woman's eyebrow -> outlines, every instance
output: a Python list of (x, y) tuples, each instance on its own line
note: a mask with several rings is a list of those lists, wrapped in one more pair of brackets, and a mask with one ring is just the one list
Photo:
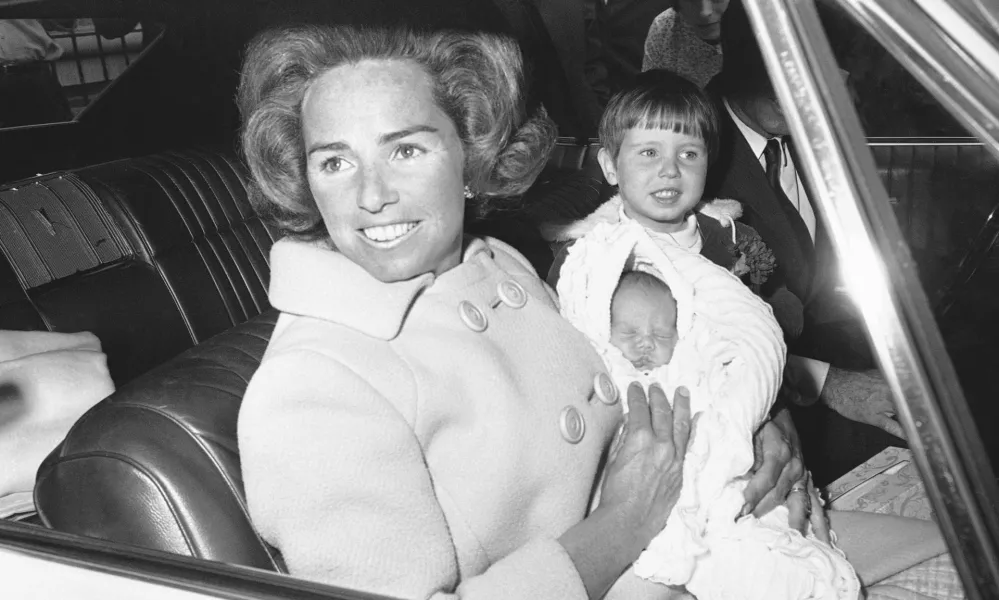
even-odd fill
[(308, 149), (307, 154), (311, 156), (314, 153), (324, 151), (343, 151), (349, 149), (349, 145), (343, 142), (330, 142), (332, 143), (320, 144), (315, 144)]
[(415, 126), (384, 134), (379, 137), (379, 144), (382, 145), (390, 143), (417, 133), (425, 132), (430, 133), (434, 133), (439, 132), (437, 128), (427, 125), (417, 125)]

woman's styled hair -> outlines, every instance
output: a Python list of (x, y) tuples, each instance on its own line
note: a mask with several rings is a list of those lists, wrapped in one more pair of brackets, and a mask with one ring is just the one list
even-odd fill
[(523, 94), (523, 69), (521, 55), (515, 41), (491, 34), (451, 32), (418, 33), (406, 30), (344, 27), (300, 26), (263, 32), (250, 43), (242, 70), (238, 99), (242, 120), (242, 149), (254, 181), (249, 198), (260, 216), (271, 221), (287, 235), (305, 239), (327, 238), (327, 231), (308, 185), (301, 115), (302, 98), (313, 81), (331, 69), (369, 59), (411, 61), (423, 68), (432, 80), (434, 101), (454, 124), (464, 149), (464, 181), (476, 195), (470, 202), (473, 213), (482, 214), (493, 208), (497, 200), (522, 195), (541, 171), (554, 144), (555, 126), (542, 109), (528, 119)]
[(599, 128), (599, 136), (602, 147), (608, 151), (613, 160), (617, 159), (626, 132), (633, 128), (669, 130), (702, 138), (707, 147), (709, 161), (713, 161), (719, 150), (720, 116), (715, 102), (697, 85), (681, 76), (663, 69), (654, 69), (638, 74), (630, 85), (611, 98), (602, 116)]

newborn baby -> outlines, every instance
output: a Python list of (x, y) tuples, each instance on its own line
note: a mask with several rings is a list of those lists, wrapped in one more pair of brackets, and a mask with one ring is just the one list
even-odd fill
[(658, 246), (638, 223), (599, 224), (570, 247), (557, 284), (562, 313), (591, 340), (623, 396), (633, 380), (645, 386), (658, 382), (669, 399), (681, 384), (690, 391), (692, 413), (700, 415), (685, 458), (682, 491), (665, 527), (634, 564), (634, 573), (646, 580), (685, 588), (700, 600), (744, 599), (801, 600), (812, 598), (855, 600), (860, 596), (860, 583), (842, 552), (810, 535), (803, 536), (788, 525), (788, 512), (783, 506), (758, 519), (750, 515), (739, 518), (753, 457), (753, 433), (768, 416), (780, 383), (786, 352), (782, 334), (770, 308), (733, 275), (702, 256), (678, 248)]
[(676, 327), (677, 307), (669, 286), (653, 275), (640, 271), (628, 271), (622, 275), (612, 298), (611, 309), (610, 341), (634, 367), (642, 371), (648, 371), (670, 362), (677, 342), (677, 332)]

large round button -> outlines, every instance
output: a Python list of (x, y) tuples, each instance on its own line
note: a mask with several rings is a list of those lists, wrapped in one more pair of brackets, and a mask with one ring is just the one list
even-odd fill
[(595, 393), (601, 402), (608, 405), (615, 405), (619, 399), (619, 395), (617, 387), (607, 373), (599, 373), (594, 379), (594, 389)]
[(488, 323), (484, 314), (475, 305), (465, 299), (459, 304), (458, 308), (459, 316), (468, 328), (476, 332), (483, 332), (487, 327)]
[(524, 306), (527, 301), (527, 294), (521, 285), (517, 282), (513, 280), (506, 280), (498, 285), (498, 294), (501, 301), (505, 304), (513, 308), (518, 309)]
[(585, 421), (579, 410), (572, 406), (566, 406), (562, 411), (560, 417), (560, 429), (563, 436), (568, 442), (575, 444), (583, 439), (585, 431)]

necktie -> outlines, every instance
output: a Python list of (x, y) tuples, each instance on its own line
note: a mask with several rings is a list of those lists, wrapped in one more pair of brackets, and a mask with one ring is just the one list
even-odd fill
[(780, 191), (782, 188), (780, 177), (783, 159), (783, 154), (780, 138), (768, 138), (763, 154), (765, 161), (765, 170), (767, 178), (772, 188), (776, 191)]

